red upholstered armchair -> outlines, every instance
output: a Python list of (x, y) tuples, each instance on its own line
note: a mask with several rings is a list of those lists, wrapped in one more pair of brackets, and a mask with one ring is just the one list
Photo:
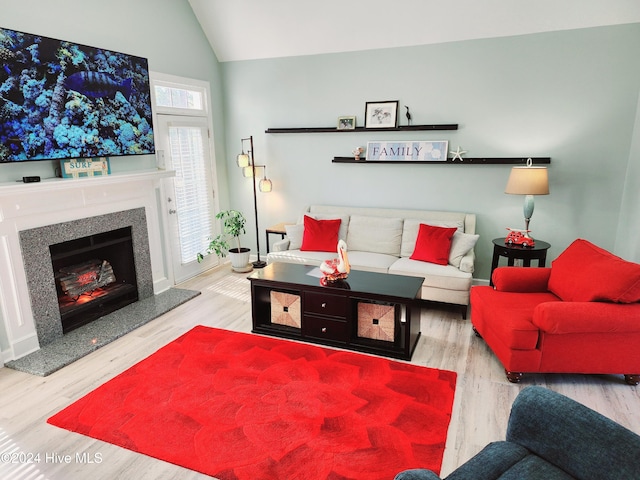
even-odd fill
[(619, 258), (585, 240), (574, 241), (548, 268), (499, 267), (493, 272), (494, 287), (474, 286), (471, 290), (471, 320), (476, 334), (483, 338), (503, 365), (509, 381), (518, 382), (524, 373), (557, 373), (624, 374), (626, 383), (633, 385), (640, 383), (640, 265)]

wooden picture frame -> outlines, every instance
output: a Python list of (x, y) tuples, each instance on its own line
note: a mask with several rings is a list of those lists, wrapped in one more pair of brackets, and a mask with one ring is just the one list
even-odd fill
[(60, 168), (62, 178), (75, 178), (101, 176), (106, 176), (111, 174), (110, 163), (109, 157), (101, 157), (97, 158), (89, 158), (67, 159), (60, 160)]
[(398, 125), (398, 109), (399, 101), (394, 101), (366, 102), (365, 111), (365, 128), (396, 128)]

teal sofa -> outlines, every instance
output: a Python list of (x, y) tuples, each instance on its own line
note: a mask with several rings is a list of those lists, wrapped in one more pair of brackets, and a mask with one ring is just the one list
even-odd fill
[[(581, 404), (564, 396), (542, 387), (531, 386), (522, 390), (514, 402), (509, 419), (506, 440), (489, 444), (475, 456), (446, 477), (446, 480), (635, 480), (640, 479), (640, 436)], [(440, 480), (439, 476), (428, 470), (415, 469), (399, 473), (394, 480)]]

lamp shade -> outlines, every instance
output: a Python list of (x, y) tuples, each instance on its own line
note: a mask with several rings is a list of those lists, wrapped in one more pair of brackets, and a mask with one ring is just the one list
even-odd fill
[(528, 166), (526, 167), (513, 167), (510, 174), (505, 191), (508, 194), (535, 195), (545, 195), (549, 194), (548, 176), (546, 167), (538, 167)]
[(271, 180), (266, 178), (261, 179), (259, 183), (259, 188), (261, 192), (266, 193), (271, 192), (272, 190), (272, 184)]
[(249, 166), (250, 162), (250, 159), (248, 154), (242, 153), (238, 155), (237, 156), (237, 166), (243, 168)]

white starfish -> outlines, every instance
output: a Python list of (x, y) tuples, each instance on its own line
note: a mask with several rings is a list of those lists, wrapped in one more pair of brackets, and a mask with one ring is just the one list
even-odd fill
[(466, 153), (467, 153), (467, 151), (461, 150), (459, 146), (458, 146), (456, 151), (452, 151), (451, 153), (453, 154), (452, 161), (454, 161), (457, 159), (463, 160), (462, 155)]

